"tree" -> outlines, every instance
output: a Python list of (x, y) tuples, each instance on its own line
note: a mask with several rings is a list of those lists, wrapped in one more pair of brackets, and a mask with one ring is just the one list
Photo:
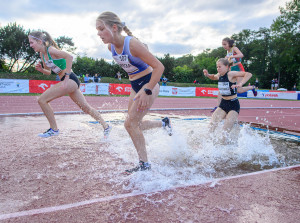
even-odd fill
[(75, 54), (76, 47), (74, 45), (74, 41), (73, 43), (72, 38), (64, 36), (61, 36), (55, 39), (56, 44), (57, 42), (58, 47), (65, 51), (67, 51), (73, 54)]
[(178, 66), (177, 67), (173, 69), (174, 75), (175, 80), (179, 82), (182, 82), (189, 83), (193, 82), (193, 80), (192, 76), (193, 70), (186, 65), (182, 66), (184, 67)]
[(10, 72), (14, 69), (19, 72), (24, 72), (29, 67), (35, 63), (38, 57), (30, 46), (28, 40), (28, 35), (30, 31), (25, 31), (22, 26), (20, 26), (15, 23), (11, 23), (6, 26), (0, 29), (0, 58), (8, 62), (7, 66), (8, 68), (8, 72)]
[(168, 79), (172, 81), (173, 80), (174, 80), (173, 74), (172, 72), (175, 65), (175, 58), (170, 56), (170, 54), (166, 54), (165, 53), (164, 58), (158, 58), (162, 64), (163, 64), (165, 69), (164, 70), (163, 76), (164, 74)]
[(276, 71), (277, 71), (280, 81), (280, 85), (286, 88), (291, 89), (294, 84), (300, 82), (299, 74), (300, 72), (300, 12), (299, 10), (300, 2), (296, 0), (291, 1), (286, 3), (286, 7), (280, 7), (280, 11), (281, 15), (278, 17), (276, 19), (271, 26), (271, 29), (273, 33), (273, 42), (272, 53), (274, 57), (273, 62)]

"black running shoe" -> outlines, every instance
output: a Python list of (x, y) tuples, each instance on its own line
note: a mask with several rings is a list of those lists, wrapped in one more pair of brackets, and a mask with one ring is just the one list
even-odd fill
[(162, 119), (163, 124), (163, 128), (166, 129), (167, 132), (170, 137), (172, 134), (172, 127), (170, 121), (171, 120), (167, 117), (166, 117)]
[(125, 174), (129, 174), (128, 175), (133, 173), (135, 172), (142, 171), (151, 170), (151, 164), (143, 162), (144, 161), (140, 161), (139, 163), (140, 164), (135, 167), (131, 169), (125, 170)]

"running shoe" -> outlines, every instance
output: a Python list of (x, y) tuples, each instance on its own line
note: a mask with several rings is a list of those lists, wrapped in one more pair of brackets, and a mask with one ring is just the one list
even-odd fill
[(108, 127), (104, 129), (104, 138), (107, 139), (108, 138), (110, 133), (112, 129), (112, 126), (109, 125)]
[(172, 127), (170, 121), (171, 120), (167, 117), (163, 118), (162, 121), (164, 130), (165, 128), (169, 136), (172, 136)]
[(212, 113), (219, 107), (215, 107), (211, 110), (211, 114)]
[(43, 133), (38, 134), (38, 136), (42, 137), (43, 138), (47, 138), (53, 136), (59, 135), (59, 130), (56, 131), (51, 128), (48, 129), (48, 130)]
[(135, 172), (142, 171), (151, 170), (151, 164), (150, 164), (146, 162), (141, 161), (138, 163), (140, 164), (135, 167), (131, 169), (125, 170), (125, 174), (129, 174), (128, 175), (133, 173)]
[(256, 90), (254, 85), (252, 91), (254, 96), (256, 97), (257, 95), (257, 91)]

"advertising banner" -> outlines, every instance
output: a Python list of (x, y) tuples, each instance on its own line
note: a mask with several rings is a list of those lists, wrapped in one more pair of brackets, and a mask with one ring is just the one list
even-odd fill
[(129, 84), (110, 84), (109, 87), (109, 93), (112, 95), (130, 95), (131, 89), (131, 85)]
[(42, 93), (44, 92), (53, 85), (57, 84), (59, 81), (40, 80), (29, 80), (29, 93)]
[(262, 90), (258, 90), (258, 93), (256, 97), (254, 96), (252, 91), (248, 91), (247, 93), (247, 97), (250, 98), (274, 99), (284, 99), (297, 100), (298, 95), (296, 91), (288, 91), (284, 92), (280, 91), (274, 91)]
[(182, 87), (164, 86), (160, 86), (160, 91), (159, 95), (162, 96), (195, 96), (195, 92), (196, 88), (194, 87)]
[(201, 87), (197, 87), (196, 90), (196, 95), (194, 96), (201, 97), (216, 97), (218, 96), (218, 92), (219, 92), (218, 88), (211, 88)]
[(108, 95), (109, 93), (109, 83), (81, 83), (80, 85), (80, 89), (83, 94), (89, 94), (104, 95)]
[(29, 93), (29, 80), (13, 79), (0, 79), (0, 93)]

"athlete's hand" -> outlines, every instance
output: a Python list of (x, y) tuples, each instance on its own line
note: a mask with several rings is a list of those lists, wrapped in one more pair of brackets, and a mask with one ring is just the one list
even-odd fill
[(138, 103), (137, 109), (139, 110), (137, 111), (142, 111), (142, 112), (148, 109), (149, 108), (151, 96), (149, 95), (145, 95), (147, 94), (143, 91), (140, 91), (135, 97), (133, 100), (137, 103)]
[(36, 70), (43, 73), (43, 69), (41, 63), (37, 62), (39, 63), (36, 63), (35, 68)]
[(209, 75), (208, 71), (205, 69), (203, 71), (204, 76), (208, 77)]
[(237, 85), (232, 85), (231, 87), (232, 89), (237, 88), (241, 88), (243, 86), (240, 84), (235, 84)]

